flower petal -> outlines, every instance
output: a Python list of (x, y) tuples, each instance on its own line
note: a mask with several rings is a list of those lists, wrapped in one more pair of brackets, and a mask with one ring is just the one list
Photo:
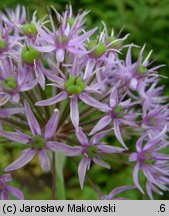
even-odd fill
[(108, 105), (100, 102), (97, 100), (91, 97), (85, 93), (81, 93), (79, 96), (79, 97), (82, 101), (88, 105), (96, 108), (104, 112), (106, 112), (110, 111), (110, 109)]
[(114, 119), (114, 132), (118, 140), (123, 146), (124, 147), (127, 149), (128, 149), (123, 140), (121, 136), (120, 128), (119, 125), (119, 121), (116, 119)]
[(8, 192), (12, 194), (13, 196), (18, 198), (19, 200), (23, 200), (24, 198), (23, 194), (19, 189), (9, 186), (7, 186), (7, 188)]
[(80, 162), (78, 168), (78, 173), (80, 184), (81, 189), (83, 189), (84, 181), (87, 169), (89, 168), (91, 161), (91, 159), (87, 157), (84, 156)]
[(17, 132), (10, 132), (0, 131), (0, 135), (1, 135), (10, 140), (23, 144), (27, 144), (31, 138), (31, 137), (27, 135), (20, 132), (19, 133)]
[(79, 128), (78, 131), (75, 132), (76, 135), (79, 141), (82, 145), (85, 145), (89, 143), (88, 139), (84, 132), (83, 132), (81, 128)]
[(21, 152), (21, 156), (15, 161), (6, 168), (5, 169), (6, 172), (12, 171), (20, 168), (24, 166), (31, 161), (34, 156), (35, 156), (36, 152), (36, 150), (28, 149), (25, 150)]
[(144, 195), (144, 192), (139, 183), (138, 176), (139, 169), (140, 167), (139, 163), (137, 163), (134, 168), (133, 173), (133, 179), (136, 186)]
[(40, 150), (39, 153), (39, 159), (40, 165), (43, 171), (45, 172), (49, 172), (51, 169), (51, 164), (49, 159), (45, 150)]
[(59, 110), (57, 109), (55, 109), (47, 124), (46, 125), (44, 135), (45, 139), (48, 139), (52, 137), (56, 130), (58, 124), (59, 116)]
[(72, 146), (74, 147), (65, 144), (63, 143), (58, 142), (54, 141), (48, 141), (46, 144), (47, 148), (51, 150), (52, 151), (57, 151), (57, 150), (61, 151), (67, 156), (76, 156), (81, 154), (83, 149), (82, 148), (81, 146)]
[(26, 115), (31, 131), (34, 136), (37, 135), (41, 135), (41, 130), (39, 124), (36, 119), (29, 105), (25, 99), (24, 103), (25, 107)]
[(112, 121), (112, 119), (110, 115), (105, 115), (107, 116), (102, 117), (97, 123), (89, 134), (90, 135), (92, 135), (104, 128)]
[(66, 92), (64, 92), (66, 91), (62, 92), (51, 98), (45, 100), (39, 101), (34, 105), (38, 106), (47, 106), (55, 104), (67, 98), (67, 96), (68, 96)]
[(75, 97), (71, 97), (70, 100), (70, 117), (73, 124), (76, 130), (78, 131), (79, 127), (79, 114), (78, 103), (78, 99), (75, 95)]

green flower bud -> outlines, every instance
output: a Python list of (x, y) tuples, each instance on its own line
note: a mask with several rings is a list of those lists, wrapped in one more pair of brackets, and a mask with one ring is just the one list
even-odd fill
[(74, 18), (72, 17), (68, 19), (68, 23), (70, 26), (71, 28), (74, 22)]
[(87, 151), (86, 151), (88, 156), (91, 158), (95, 157), (97, 151), (97, 147), (94, 145), (92, 145), (88, 147)]
[(64, 86), (66, 90), (69, 94), (79, 94), (85, 89), (85, 85), (81, 78), (82, 77), (69, 76), (68, 80), (66, 81)]
[(28, 64), (32, 64), (34, 60), (37, 60), (39, 56), (39, 52), (30, 46), (26, 46), (22, 48), (21, 57), (22, 61), (26, 62)]
[[(119, 42), (120, 41), (118, 41), (114, 42), (113, 44), (111, 44), (110, 48), (114, 48), (118, 46)], [(109, 41), (110, 43), (118, 39), (114, 36), (111, 36), (109, 39)]]
[(32, 141), (31, 144), (32, 144), (34, 149), (40, 149), (44, 147), (46, 141), (45, 140), (45, 139), (38, 135), (32, 137)]
[(2, 39), (1, 41), (0, 39), (0, 49), (5, 49), (6, 47), (6, 40)]
[(36, 36), (37, 34), (37, 30), (35, 25), (33, 24), (26, 24), (23, 26), (23, 30), (25, 34), (29, 37), (32, 36)]
[(8, 89), (12, 89), (13, 91), (16, 87), (17, 86), (16, 81), (14, 77), (9, 77), (2, 82), (2, 86), (6, 89), (7, 88)]
[[(97, 58), (104, 54), (106, 50), (106, 46), (103, 42), (99, 42), (99, 45), (95, 48), (93, 52), (95, 57)], [(91, 50), (92, 49), (97, 45), (97, 41), (95, 40), (93, 40), (89, 42), (88, 45), (88, 50)]]
[(140, 75), (146, 72), (147, 71), (146, 67), (142, 64), (140, 64), (137, 69), (137, 74), (141, 74)]

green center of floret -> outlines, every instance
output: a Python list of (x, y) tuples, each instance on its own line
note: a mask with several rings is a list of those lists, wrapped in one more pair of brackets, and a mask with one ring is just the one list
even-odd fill
[[(154, 161), (150, 158), (151, 159), (146, 158), (148, 159), (144, 159), (144, 163), (148, 165), (150, 165), (154, 163)], [(145, 154), (144, 152), (144, 156), (147, 157), (151, 157), (152, 156), (150, 152), (146, 152)]]
[(16, 81), (14, 77), (10, 77), (6, 78), (2, 83), (2, 86), (6, 89), (7, 88), (8, 89), (12, 89), (13, 91), (16, 87), (17, 86)]
[(45, 139), (38, 135), (34, 136), (32, 138), (32, 144), (34, 149), (42, 149), (43, 148), (46, 141), (45, 140)]
[(68, 38), (66, 35), (61, 36), (57, 35), (56, 38), (56, 42), (61, 42), (63, 44), (67, 42)]
[(81, 93), (85, 88), (85, 85), (82, 79), (80, 78), (82, 77), (69, 76), (69, 77), (65, 83), (65, 85), (64, 85), (66, 90), (69, 94), (73, 94), (77, 95)]
[(72, 17), (71, 16), (68, 20), (68, 24), (69, 24), (71, 28), (74, 22), (74, 18)]
[(124, 111), (123, 106), (119, 104), (120, 105), (117, 105), (113, 111), (117, 117), (121, 118), (125, 115)]
[(146, 67), (142, 64), (140, 64), (137, 69), (137, 74), (141, 74), (140, 75), (145, 73), (147, 71)]
[(93, 51), (95, 57), (97, 57), (97, 58), (104, 54), (106, 50), (106, 46), (103, 42), (99, 42), (99, 45), (97, 41), (98, 40), (93, 40), (89, 42), (87, 46), (88, 48), (88, 50), (92, 50), (96, 45), (98, 45)]
[(29, 37), (30, 36), (36, 36), (37, 34), (37, 30), (35, 25), (33, 24), (26, 24), (23, 26), (23, 30), (25, 34)]
[(25, 46), (22, 48), (21, 57), (22, 61), (23, 61), (28, 64), (31, 64), (35, 61), (33, 60), (37, 60), (39, 56), (39, 52), (30, 46)]
[(0, 39), (0, 48), (2, 49), (6, 48), (6, 40), (2, 39), (1, 41)]
[[(109, 41), (110, 43), (118, 39), (114, 36), (111, 36), (109, 39)], [(117, 42), (112, 43), (110, 47), (113, 48), (115, 48), (119, 43), (119, 41), (115, 41)]]
[(95, 145), (90, 145), (92, 146), (89, 146), (86, 152), (89, 157), (91, 158), (95, 157), (98, 149), (97, 148)]

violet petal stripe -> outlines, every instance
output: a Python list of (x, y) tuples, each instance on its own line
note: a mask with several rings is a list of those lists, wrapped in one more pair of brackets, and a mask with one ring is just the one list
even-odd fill
[(34, 136), (39, 135), (41, 135), (41, 130), (39, 124), (34, 115), (27, 101), (25, 99), (24, 103), (25, 107), (26, 115), (31, 131)]
[(87, 78), (87, 80), (91, 78), (92, 74), (96, 61), (93, 59), (89, 59), (87, 63), (84, 75), (83, 79), (86, 80)]
[(15, 161), (6, 168), (5, 169), (6, 172), (9, 172), (20, 168), (24, 166), (32, 160), (36, 153), (36, 150), (28, 149), (25, 150), (21, 152), (21, 156)]
[(0, 98), (0, 106), (2, 106), (8, 102), (11, 98), (11, 96), (10, 95), (6, 95)]
[(84, 156), (81, 160), (78, 167), (78, 173), (80, 184), (81, 189), (83, 189), (84, 181), (87, 169), (89, 168), (91, 160), (90, 158)]
[(59, 114), (59, 110), (57, 109), (55, 109), (52, 115), (46, 125), (44, 134), (44, 138), (47, 139), (51, 138), (56, 131), (56, 129), (58, 124)]
[(49, 141), (46, 143), (46, 147), (52, 151), (61, 151), (67, 156), (76, 156), (81, 154), (83, 149), (82, 148), (81, 146), (74, 146), (74, 147), (67, 145), (66, 144), (54, 141)]
[(125, 144), (122, 138), (120, 130), (119, 121), (116, 119), (114, 119), (114, 131), (115, 135), (118, 140), (122, 145), (124, 148), (128, 149), (128, 148)]
[(111, 199), (115, 196), (120, 193), (128, 190), (135, 189), (136, 187), (132, 185), (128, 185), (130, 186), (121, 186), (116, 188), (109, 193), (109, 195), (111, 198)]
[(57, 74), (50, 73), (50, 71), (44, 70), (44, 73), (50, 81), (57, 83), (61, 88), (64, 88), (64, 83), (65, 83), (64, 79), (56, 75)]
[(138, 89), (137, 88), (138, 80), (136, 78), (132, 78), (130, 81), (130, 85), (129, 83), (131, 89), (134, 90)]
[(97, 123), (89, 134), (90, 135), (92, 135), (104, 128), (112, 121), (112, 119), (110, 115), (105, 115), (107, 116), (102, 117)]
[(97, 27), (83, 34), (82, 35), (75, 38), (71, 40), (70, 39), (69, 46), (78, 46), (78, 44), (83, 42), (91, 36), (97, 29)]
[(136, 163), (136, 164), (133, 171), (133, 179), (134, 183), (139, 190), (144, 194), (144, 192), (139, 183), (138, 176), (139, 169), (140, 167), (139, 163)]
[(94, 157), (96, 158), (92, 158), (92, 159), (96, 164), (105, 168), (110, 169), (111, 168), (109, 164), (108, 164), (102, 160), (98, 158)]
[(78, 104), (78, 100), (77, 96), (73, 96), (75, 97), (71, 97), (70, 100), (70, 116), (72, 123), (77, 131), (78, 131), (79, 127), (79, 113)]
[(40, 150), (39, 153), (39, 159), (40, 165), (43, 171), (45, 172), (49, 172), (51, 169), (51, 164), (47, 154), (45, 150)]
[(97, 100), (91, 97), (85, 93), (81, 93), (79, 96), (79, 97), (82, 101), (88, 105), (96, 108), (104, 112), (106, 112), (110, 111), (110, 109), (108, 105), (100, 102)]
[(3, 174), (5, 175), (1, 176), (1, 179), (6, 182), (8, 182), (12, 181), (12, 178), (10, 174)]
[(98, 133), (94, 135), (91, 139), (91, 143), (96, 144), (101, 140), (99, 139), (102, 139), (105, 135), (111, 131), (112, 131), (112, 127), (111, 129), (108, 129)]
[(110, 102), (109, 100), (110, 107), (114, 107), (117, 103), (118, 101), (117, 90), (117, 86), (114, 86), (111, 92), (110, 97)]
[(38, 106), (47, 106), (55, 104), (67, 98), (68, 96), (66, 92), (64, 91), (51, 98), (45, 100), (39, 101), (34, 105)]
[(104, 153), (108, 154), (115, 153), (119, 153), (125, 151), (125, 150), (126, 149), (117, 147), (106, 145), (107, 144), (103, 145), (105, 144), (101, 145), (97, 145), (97, 148), (100, 150)]
[(31, 45), (33, 48), (40, 52), (50, 52), (56, 49), (56, 47), (54, 46), (47, 46), (41, 47), (33, 45)]
[(45, 77), (42, 71), (42, 70), (37, 67), (34, 67), (35, 74), (37, 79), (38, 79), (38, 82), (43, 90), (45, 90)]
[(81, 128), (79, 128), (78, 131), (75, 132), (76, 136), (81, 144), (84, 145), (89, 143), (88, 139), (84, 132), (83, 132)]
[(25, 134), (23, 134), (20, 132), (21, 133), (15, 132), (8, 132), (0, 131), (0, 135), (1, 135), (10, 140), (23, 144), (27, 144), (29, 141), (31, 137)]
[(19, 189), (9, 186), (7, 186), (7, 188), (8, 192), (12, 194), (13, 196), (18, 198), (19, 200), (23, 200), (24, 198), (23, 194)]

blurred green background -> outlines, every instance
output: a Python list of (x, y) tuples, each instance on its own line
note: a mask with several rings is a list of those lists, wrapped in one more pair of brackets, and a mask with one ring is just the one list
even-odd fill
[[(130, 33), (130, 36), (127, 40), (128, 43), (133, 42), (141, 47), (146, 42), (146, 53), (153, 49), (152, 59), (156, 59), (156, 65), (163, 64), (167, 66), (160, 69), (160, 73), (168, 77), (169, 55), (169, 0), (106, 0), (102, 1), (94, 0), (74, 0), (70, 1), (62, 0), (24, 0), (20, 1), (16, 0), (0, 0), (0, 9), (3, 10), (4, 6), (14, 8), (19, 3), (28, 7), (31, 12), (38, 9), (38, 17), (43, 17), (46, 13), (46, 5), (54, 5), (57, 10), (61, 12), (65, 7), (68, 2), (72, 2), (73, 9), (76, 15), (79, 9), (91, 11), (86, 21), (89, 28), (99, 25), (103, 19), (110, 31), (113, 27), (115, 30), (115, 34), (117, 34), (123, 26), (123, 34)], [(51, 177), (49, 174), (42, 174), (37, 162), (36, 158), (24, 169), (14, 172), (13, 176), (16, 180), (12, 183), (23, 190), (26, 199), (51, 199), (51, 193), (50, 189)], [(107, 193), (112, 190), (112, 188), (126, 184), (132, 184), (132, 169), (125, 164), (121, 164), (114, 159), (112, 166), (112, 172), (110, 172), (97, 166), (93, 166), (89, 173), (90, 178), (101, 188), (103, 193)], [(80, 191), (77, 175), (77, 168), (71, 159), (68, 159), (64, 172), (66, 188), (66, 193), (67, 199), (97, 199), (97, 197), (86, 180), (84, 191)], [(9, 146), (9, 148), (2, 148), (0, 169), (5, 167), (18, 156), (20, 149), (14, 150), (14, 146)], [(130, 199), (147, 199), (147, 196), (143, 196), (134, 190), (126, 193), (126, 197)], [(162, 78), (161, 83), (166, 85), (165, 94), (169, 95), (169, 80)], [(155, 199), (169, 199), (169, 194), (167, 191), (162, 198), (155, 195)], [(134, 50), (134, 56), (136, 56), (138, 49)], [(113, 141), (111, 136), (108, 141), (112, 143)], [(9, 151), (13, 153), (7, 157)], [(142, 182), (146, 181), (141, 176)], [(133, 147), (135, 142), (132, 139)]]

